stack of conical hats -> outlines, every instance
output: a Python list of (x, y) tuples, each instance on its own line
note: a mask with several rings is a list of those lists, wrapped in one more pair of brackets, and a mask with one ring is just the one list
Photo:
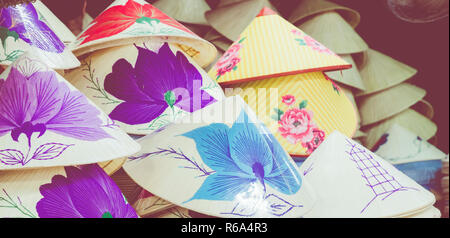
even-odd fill
[(354, 65), (353, 69), (327, 73), (329, 77), (337, 81), (352, 98), (354, 98), (360, 114), (360, 131), (356, 133), (355, 138), (361, 140), (370, 150), (392, 124), (397, 123), (411, 130), (423, 138), (428, 140), (435, 135), (437, 127), (431, 120), (434, 114), (433, 107), (424, 99), (426, 91), (410, 83), (404, 83), (416, 74), (417, 70), (382, 53), (369, 47), (358, 33), (354, 30), (360, 22), (360, 15), (356, 11), (325, 0), (303, 0), (292, 13), (289, 20), (301, 29)]
[[(47, 218), (64, 218), (139, 217), (131, 206), (124, 198), (120, 189), (108, 175), (116, 171), (117, 165), (123, 163), (123, 158), (139, 151), (140, 147), (132, 138), (123, 131), (98, 107), (55, 70), (77, 67), (79, 61), (65, 45), (70, 39), (70, 34), (57, 34), (52, 30), (60, 28), (55, 25), (57, 18), (41, 3), (38, 1), (1, 8), (2, 52), (8, 57), (2, 62), (6, 68), (0, 76), (0, 217)], [(89, 201), (86, 197), (97, 198)], [(12, 52), (16, 52), (12, 58)], [(52, 26), (48, 24), (51, 20)]]

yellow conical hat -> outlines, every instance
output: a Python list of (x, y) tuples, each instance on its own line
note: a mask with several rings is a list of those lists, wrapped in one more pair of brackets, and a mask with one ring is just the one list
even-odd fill
[(272, 11), (264, 8), (263, 12), (255, 18), (249, 26), (241, 34), (239, 40), (233, 44), (215, 66), (209, 73), (211, 78), (217, 78), (218, 82), (223, 85), (276, 77), (310, 72), (340, 70), (350, 68), (352, 65), (345, 61), (333, 52), (300, 30)]
[(351, 137), (356, 130), (358, 121), (356, 110), (344, 92), (321, 71), (343, 69), (352, 67), (337, 55), (268, 9), (264, 9), (260, 14), (241, 35), (241, 40), (235, 43), (231, 47), (211, 70), (208, 75), (217, 79), (223, 87), (232, 87), (224, 89), (227, 95), (234, 95), (239, 94), (258, 114), (259, 119), (267, 125), (276, 138), (291, 155), (298, 156), (308, 156), (324, 140), (326, 136), (337, 130)]

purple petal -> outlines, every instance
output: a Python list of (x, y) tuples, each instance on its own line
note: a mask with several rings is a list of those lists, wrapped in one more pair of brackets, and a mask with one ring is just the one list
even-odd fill
[(9, 6), (8, 8), (4, 8), (0, 9), (0, 26), (4, 27), (9, 29), (11, 26), (11, 16)]
[(57, 175), (52, 178), (52, 183), (40, 186), (40, 191), (43, 197), (37, 204), (36, 207), (39, 217), (44, 218), (81, 218), (83, 217), (75, 208), (72, 202), (70, 195), (68, 191), (70, 185), (65, 177), (60, 175)]
[[(35, 91), (29, 86), (26, 77), (21, 74), (15, 67), (12, 67), (7, 79), (0, 90), (0, 114), (3, 118), (3, 121), (15, 127), (20, 127), (25, 121), (30, 121), (36, 109), (37, 104), (36, 99)], [(0, 127), (1, 129), (1, 124), (5, 124), (1, 122)]]
[(114, 207), (111, 212), (115, 218), (137, 218), (137, 215), (134, 209), (129, 205), (125, 203), (124, 198), (120, 189), (114, 182), (105, 172), (104, 170), (100, 168), (97, 164), (88, 165), (82, 166), (82, 171), (88, 174), (102, 187), (106, 194), (108, 194), (109, 198), (112, 202), (112, 206)]
[(143, 48), (137, 46), (138, 52), (138, 56), (135, 67), (138, 86), (143, 89), (146, 94), (159, 101), (164, 101), (164, 94), (168, 91), (170, 91), (176, 88), (186, 88), (186, 78), (175, 56), (169, 47), (167, 43), (166, 43), (160, 48), (158, 53), (154, 53), (153, 51)]
[(143, 93), (136, 83), (136, 76), (132, 65), (128, 61), (124, 59), (120, 59), (113, 65), (112, 69), (112, 73), (108, 74), (105, 79), (104, 86), (106, 91), (115, 97), (122, 100), (127, 101), (138, 102), (153, 101), (150, 97)]
[(111, 138), (102, 128), (103, 121), (99, 118), (100, 112), (97, 108), (90, 104), (87, 98), (79, 91), (71, 91), (65, 82), (60, 82), (58, 86), (58, 90), (63, 95), (58, 98), (61, 100), (59, 108), (52, 108), (56, 112), (54, 117), (53, 117), (46, 123), (47, 129), (59, 134), (81, 140), (91, 141), (95, 141), (106, 138)]
[(101, 218), (105, 212), (113, 213), (113, 209), (112, 202), (121, 202), (119, 201), (111, 201), (107, 194), (96, 180), (98, 178), (93, 175), (86, 173), (75, 167), (66, 167), (67, 179), (69, 184), (68, 189), (69, 194), (72, 200), (74, 206), (81, 216), (85, 218)]
[(118, 105), (110, 114), (111, 119), (115, 120), (131, 125), (137, 125), (151, 122), (163, 113), (168, 107), (168, 106), (165, 102), (161, 103), (145, 104), (129, 102), (125, 102)]

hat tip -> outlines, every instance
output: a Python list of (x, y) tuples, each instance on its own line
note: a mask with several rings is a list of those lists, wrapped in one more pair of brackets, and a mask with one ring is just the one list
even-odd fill
[(268, 7), (263, 7), (259, 14), (258, 13), (257, 17), (266, 16), (273, 15), (277, 15), (277, 13), (270, 8)]

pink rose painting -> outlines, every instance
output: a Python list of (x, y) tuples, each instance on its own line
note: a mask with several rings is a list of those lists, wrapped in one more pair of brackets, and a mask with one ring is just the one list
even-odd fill
[(306, 149), (308, 154), (311, 154), (316, 149), (317, 149), (324, 140), (326, 135), (324, 131), (320, 130), (314, 122), (314, 113), (310, 110), (306, 109), (308, 101), (304, 100), (296, 107), (292, 107), (296, 101), (295, 97), (291, 95), (286, 95), (282, 97), (282, 102), (290, 108), (285, 112), (277, 108), (273, 110), (278, 114), (271, 117), (278, 121), (279, 126), (278, 131), (290, 144), (299, 144)]
[(241, 60), (239, 57), (239, 51), (243, 48), (243, 44), (241, 43), (246, 39), (244, 38), (239, 41), (231, 46), (225, 53), (218, 61), (216, 64), (217, 74), (217, 79), (218, 79), (222, 76), (228, 72), (230, 72), (237, 69), (237, 64), (239, 64)]

